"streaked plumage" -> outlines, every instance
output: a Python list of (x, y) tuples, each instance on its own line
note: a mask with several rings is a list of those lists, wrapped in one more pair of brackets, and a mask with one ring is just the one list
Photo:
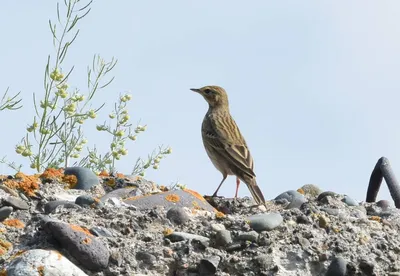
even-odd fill
[(206, 86), (199, 89), (190, 89), (202, 95), (209, 105), (209, 109), (204, 118), (202, 125), (202, 136), (204, 146), (209, 157), (216, 168), (222, 173), (223, 177), (222, 181), (213, 195), (216, 196), (220, 187), (228, 175), (236, 175), (237, 179), (237, 186), (235, 196), (236, 199), (239, 186), (241, 180), (246, 183), (253, 197), (258, 204), (265, 204), (265, 199), (256, 181), (256, 176), (253, 170), (254, 166), (253, 160), (248, 148), (245, 140), (241, 134), (239, 129), (234, 120), (230, 115), (228, 98), (224, 89), (217, 86)]

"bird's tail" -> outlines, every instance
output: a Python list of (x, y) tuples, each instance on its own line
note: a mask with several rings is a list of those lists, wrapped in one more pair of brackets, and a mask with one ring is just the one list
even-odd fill
[(253, 177), (248, 183), (247, 185), (252, 195), (252, 196), (258, 205), (265, 204), (265, 199), (262, 192), (257, 184), (255, 177)]

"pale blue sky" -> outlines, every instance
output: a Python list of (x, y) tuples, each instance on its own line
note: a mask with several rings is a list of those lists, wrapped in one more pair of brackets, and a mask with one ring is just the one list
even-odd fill
[[(400, 178), (400, 95), (399, 71), (400, 67), (400, 3), (396, 1), (194, 1), (94, 1), (90, 15), (81, 22), (81, 34), (71, 49), (68, 63), (75, 65), (77, 69), (70, 79), (70, 86), (84, 88), (86, 67), (91, 61), (93, 54), (99, 53), (105, 58), (116, 57), (119, 61), (114, 73), (116, 78), (113, 84), (97, 95), (97, 102), (108, 102), (99, 122), (107, 115), (119, 93), (131, 91), (133, 99), (129, 109), (134, 122), (140, 119), (148, 125), (148, 130), (140, 136), (137, 142), (128, 147), (130, 154), (117, 165), (120, 171), (129, 173), (138, 155), (144, 156), (159, 144), (170, 145), (175, 152), (162, 162), (159, 171), (149, 171), (146, 177), (160, 184), (169, 184), (177, 180), (204, 194), (212, 194), (222, 178), (208, 159), (201, 141), (200, 126), (207, 107), (206, 101), (188, 89), (212, 84), (224, 87), (230, 96), (231, 111), (247, 141), (254, 159), (258, 182), (266, 198), (271, 199), (285, 190), (296, 189), (306, 183), (315, 183), (323, 189), (347, 194), (359, 200), (364, 200), (371, 171), (380, 156), (388, 157)], [(48, 18), (55, 18), (55, 1), (5, 1), (0, 10), (0, 18), (2, 42), (0, 46), (0, 92), (9, 86), (12, 92), (22, 91), (24, 109), (16, 112), (1, 112), (2, 130), (0, 155), (25, 164), (25, 171), (30, 171), (26, 162), (14, 153), (14, 145), (25, 134), (25, 126), (33, 120), (32, 93), (42, 94), (43, 73), (47, 55), (52, 49), (51, 35), (48, 29)], [(87, 125), (86, 132), (89, 142), (96, 142), (98, 148), (108, 149), (108, 137), (98, 134), (93, 125)], [(221, 190), (221, 195), (233, 197), (235, 189), (235, 177), (229, 177)], [(250, 195), (244, 184), (239, 192), (240, 196)], [(378, 197), (389, 198), (386, 186)], [(1, 172), (12, 173), (7, 168), (3, 167)]]

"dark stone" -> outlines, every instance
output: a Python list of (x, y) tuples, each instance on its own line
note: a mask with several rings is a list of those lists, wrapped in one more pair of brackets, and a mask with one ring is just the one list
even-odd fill
[(157, 260), (157, 258), (153, 255), (149, 253), (142, 251), (140, 251), (136, 253), (136, 259), (143, 262), (144, 263), (151, 266), (154, 265)]
[(341, 257), (335, 257), (332, 261), (328, 268), (328, 270), (326, 274), (326, 276), (344, 276), (346, 275), (347, 267), (347, 261), (345, 260)]
[(11, 213), (12, 213), (13, 209), (12, 207), (8, 206), (4, 206), (0, 208), (0, 222), (3, 221), (8, 218)]
[(60, 222), (50, 221), (45, 224), (45, 230), (50, 233), (61, 245), (64, 248), (84, 267), (93, 271), (99, 271), (107, 268), (110, 255), (106, 245), (99, 239), (88, 233), (88, 231), (78, 226)]
[(75, 201), (75, 205), (76, 204), (83, 207), (94, 206), (98, 208), (102, 208), (104, 205), (105, 204), (92, 196), (88, 195), (82, 195), (78, 197), (77, 197)]
[(169, 209), (166, 215), (169, 220), (173, 223), (177, 225), (181, 225), (186, 223), (189, 219), (189, 217), (183, 209), (182, 207), (174, 206)]
[(326, 192), (322, 192), (321, 195), (320, 193), (317, 199), (319, 201), (320, 201), (326, 197), (329, 196), (334, 197), (338, 195), (334, 192), (330, 191), (324, 191)]
[(217, 271), (218, 266), (221, 260), (222, 259), (218, 256), (212, 256), (201, 260), (198, 266), (198, 269), (199, 273), (201, 276), (206, 275), (214, 275)]
[(373, 276), (374, 274), (374, 264), (365, 260), (361, 260), (359, 264), (359, 266), (360, 270), (366, 274), (368, 276)]

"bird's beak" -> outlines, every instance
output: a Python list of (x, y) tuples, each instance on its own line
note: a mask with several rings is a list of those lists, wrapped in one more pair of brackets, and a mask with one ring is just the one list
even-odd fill
[(195, 92), (200, 93), (200, 89), (191, 88), (190, 90)]

